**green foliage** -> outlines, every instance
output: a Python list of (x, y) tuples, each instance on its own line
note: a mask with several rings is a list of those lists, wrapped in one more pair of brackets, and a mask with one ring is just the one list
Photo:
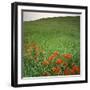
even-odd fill
[[(42, 73), (45, 72), (49, 72), (51, 76), (52, 75), (56, 75), (58, 74), (54, 74), (51, 70), (52, 66), (53, 67), (57, 65), (53, 64), (54, 63), (56, 59), (49, 65), (45, 66), (42, 65), (42, 61), (46, 59), (55, 51), (59, 51), (59, 53), (60, 55), (68, 53), (72, 54), (73, 56), (72, 60), (68, 62), (69, 64), (70, 69), (73, 62), (74, 63), (78, 66), (80, 66), (80, 17), (78, 16), (74, 17), (59, 17), (43, 19), (38, 20), (34, 21), (24, 22), (23, 25), (23, 43), (24, 41), (23, 49), (23, 67), (22, 69), (23, 77), (31, 77), (42, 76)], [(34, 46), (39, 48), (39, 50), (37, 51), (35, 51), (35, 47), (33, 50), (32, 46), (33, 42), (36, 46)], [(62, 75), (65, 68), (63, 65), (59, 66), (62, 70)], [(68, 61), (66, 59), (61, 56), (57, 56), (63, 59), (64, 61)], [(32, 49), (28, 52), (27, 53), (27, 49), (31, 49), (30, 48)], [(28, 47), (24, 47), (25, 45)], [(36, 55), (38, 52), (38, 56)], [(43, 49), (44, 53), (42, 51)], [(38, 59), (37, 60), (37, 61), (34, 60)]]

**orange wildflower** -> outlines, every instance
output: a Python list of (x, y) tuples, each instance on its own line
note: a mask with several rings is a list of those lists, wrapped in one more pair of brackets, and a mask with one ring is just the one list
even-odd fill
[(70, 69), (68, 68), (67, 67), (64, 71), (64, 75), (70, 75), (71, 73)]
[(62, 59), (58, 59), (56, 62), (56, 64), (62, 64), (63, 62), (63, 60)]
[(72, 54), (63, 54), (64, 58), (69, 59), (71, 59), (73, 57)]
[(49, 62), (46, 60), (45, 60), (41, 63), (44, 65), (49, 65)]
[(75, 73), (75, 72), (72, 68), (71, 70), (71, 74), (74, 75)]
[(59, 53), (60, 52), (56, 51), (52, 54), (55, 56), (59, 55)]
[(64, 62), (63, 65), (67, 67), (68, 65), (68, 63)]
[(76, 70), (79, 74), (80, 72), (80, 67), (77, 66)]
[(49, 57), (48, 60), (53, 60), (55, 57), (53, 55)]
[(62, 70), (58, 67), (53, 67), (52, 70), (54, 73), (59, 74), (61, 71)]
[(74, 71), (78, 73), (80, 73), (80, 67), (75, 65), (74, 64), (72, 68), (73, 70)]
[(49, 60), (53, 60), (59, 53), (60, 52), (56, 51), (47, 59)]

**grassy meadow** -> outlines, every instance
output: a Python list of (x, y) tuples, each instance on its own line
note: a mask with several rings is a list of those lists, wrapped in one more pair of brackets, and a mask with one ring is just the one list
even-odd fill
[(22, 57), (23, 61), (22, 70), (23, 77), (30, 77), (47, 76), (64, 75), (75, 75), (80, 74), (80, 17), (78, 16), (72, 16), (74, 17), (68, 16), (70, 17), (56, 17), (36, 20), (34, 21), (24, 21), (23, 24), (23, 51), (22, 49), (23, 53)]

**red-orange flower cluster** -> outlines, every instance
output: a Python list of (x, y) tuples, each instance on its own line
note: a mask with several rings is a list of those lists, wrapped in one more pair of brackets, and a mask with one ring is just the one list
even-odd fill
[(55, 56), (59, 55), (59, 53), (60, 52), (56, 51), (52, 54)]
[(74, 73), (76, 72), (72, 69), (70, 70), (72, 75), (76, 74)]
[(73, 71), (77, 73), (80, 73), (80, 67), (75, 65), (73, 65), (72, 68)]
[(49, 60), (53, 60), (58, 54), (59, 56), (59, 52), (57, 51), (56, 51), (47, 59)]
[(67, 59), (72, 59), (73, 55), (72, 57), (72, 54), (63, 54), (63, 57)]
[(53, 67), (52, 70), (55, 74), (59, 74), (61, 71), (60, 67)]
[(70, 68), (66, 68), (64, 71), (64, 75), (70, 75), (79, 74), (80, 72), (80, 67), (75, 65), (74, 64), (70, 70)]
[[(81, 73), (80, 72), (80, 67), (75, 64), (72, 64), (68, 61), (72, 61), (70, 60), (73, 59), (73, 55), (69, 53), (64, 54), (60, 55), (58, 54), (60, 54), (59, 51), (54, 51), (48, 58), (47, 60), (46, 57), (44, 57), (40, 58), (44, 61), (40, 61), (40, 62), (44, 67), (47, 66), (45, 67), (50, 69), (46, 71), (46, 68), (45, 71), (41, 73), (43, 76), (48, 76), (52, 74), (52, 73), (56, 75), (61, 75), (59, 74), (66, 75), (73, 75)], [(37, 47), (39, 46), (35, 44), (37, 43), (33, 43), (33, 44), (30, 45), (30, 44), (24, 46), (26, 49), (26, 53), (29, 53), (28, 57), (29, 55), (33, 57), (29, 57), (31, 58), (36, 61), (34, 62), (37, 63), (39, 62), (39, 57), (40, 53), (45, 54), (47, 53), (43, 50), (39, 48), (41, 47)]]
[(67, 64), (69, 63), (65, 62), (64, 61), (63, 66), (67, 67), (69, 65)]
[(62, 64), (63, 62), (63, 60), (62, 59), (58, 59), (56, 62), (56, 64)]
[(67, 67), (64, 71), (64, 75), (70, 75), (71, 73), (70, 69), (68, 68)]

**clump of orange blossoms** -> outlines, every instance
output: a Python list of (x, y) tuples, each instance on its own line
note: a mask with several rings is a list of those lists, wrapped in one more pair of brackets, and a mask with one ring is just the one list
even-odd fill
[(67, 59), (72, 59), (73, 55), (71, 54), (63, 54), (63, 57)]
[(53, 67), (52, 70), (55, 74), (59, 74), (61, 71), (60, 67)]
[(67, 67), (68, 65), (68, 63), (67, 62), (63, 62), (63, 66)]
[(77, 73), (80, 73), (80, 67), (75, 65), (73, 65), (72, 68), (73, 71)]
[(56, 62), (56, 64), (62, 64), (63, 62), (63, 60), (62, 59), (58, 59)]
[(60, 52), (56, 51), (48, 58), (48, 60), (52, 60), (57, 56), (60, 54), (58, 53)]
[(76, 74), (74, 73), (76, 72), (72, 69), (70, 70), (72, 75)]
[(66, 68), (64, 71), (64, 75), (71, 75), (71, 72), (69, 68)]

